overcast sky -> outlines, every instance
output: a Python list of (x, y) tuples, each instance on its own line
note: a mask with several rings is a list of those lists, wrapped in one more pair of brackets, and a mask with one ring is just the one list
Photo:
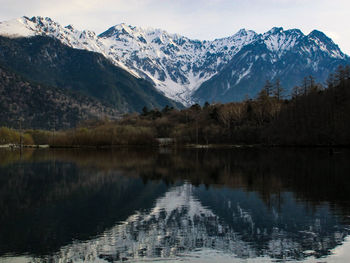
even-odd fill
[(0, 0), (0, 21), (16, 18), (25, 15), (30, 17), (38, 15), (50, 17), (63, 25), (73, 24), (77, 29), (90, 29), (99, 34), (112, 26), (123, 22), (127, 24), (144, 27), (152, 27), (164, 29), (171, 33), (178, 33), (192, 38), (209, 40), (232, 35), (242, 28), (251, 29), (259, 33), (263, 33), (275, 26), (281, 26), (286, 29), (299, 28), (306, 34), (315, 29), (322, 31), (333, 39), (345, 53), (350, 54), (350, 0)]

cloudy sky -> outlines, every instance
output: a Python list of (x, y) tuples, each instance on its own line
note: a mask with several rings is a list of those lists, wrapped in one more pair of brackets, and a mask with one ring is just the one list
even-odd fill
[(209, 40), (231, 35), (242, 28), (251, 29), (259, 33), (263, 33), (275, 26), (281, 26), (286, 29), (298, 28), (307, 34), (314, 29), (322, 30), (335, 41), (345, 53), (350, 54), (350, 28), (349, 24), (350, 14), (350, 0), (0, 0), (0, 21), (16, 18), (25, 15), (30, 17), (38, 15), (50, 17), (63, 25), (72, 24), (79, 29), (90, 29), (100, 34), (111, 26), (123, 22), (136, 26), (162, 28), (171, 33), (178, 33), (192, 38)]

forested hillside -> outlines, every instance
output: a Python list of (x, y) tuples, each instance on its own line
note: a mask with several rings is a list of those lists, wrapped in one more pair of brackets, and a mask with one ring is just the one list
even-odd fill
[(77, 92), (32, 83), (13, 73), (5, 69), (0, 66), (0, 122), (2, 126), (7, 126), (19, 129), (20, 123), (23, 128), (61, 129), (73, 127), (83, 120), (88, 119), (98, 119), (107, 117), (113, 119), (122, 114), (105, 103), (100, 102), (96, 99), (83, 95)]
[(299, 86), (294, 87), (292, 98), (284, 99), (283, 88), (278, 81), (273, 83), (267, 82), (256, 99), (247, 99), (240, 103), (212, 104), (207, 103), (202, 107), (197, 104), (183, 110), (178, 110), (168, 106), (161, 110), (144, 108), (142, 114), (129, 114), (116, 121), (107, 120), (95, 122), (82, 123), (77, 129), (58, 132), (55, 142), (56, 146), (87, 145), (156, 144), (156, 138), (173, 138), (175, 143), (180, 145), (187, 144), (255, 144), (300, 146), (333, 145), (350, 145), (350, 67), (339, 67), (336, 73), (331, 75), (326, 88), (315, 82), (312, 76), (306, 77)]
[(162, 107), (169, 105), (181, 107), (182, 105), (167, 98), (155, 89), (150, 82), (135, 77), (126, 71), (114, 65), (102, 55), (97, 53), (83, 50), (74, 49), (67, 46), (55, 39), (48, 37), (37, 36), (29, 38), (20, 38), (12, 39), (0, 36), (0, 65), (15, 72), (18, 75), (25, 77), (27, 80), (50, 86), (67, 89), (82, 93), (88, 96), (95, 98), (103, 103), (107, 103), (120, 112), (139, 112), (145, 105), (149, 107)]
[(255, 99), (247, 99), (241, 102), (222, 104), (212, 104), (206, 103), (202, 108), (198, 103), (186, 109), (180, 110), (167, 106), (160, 110), (156, 108), (151, 109), (144, 107), (141, 114), (127, 114), (117, 120), (107, 119), (80, 123), (76, 129), (57, 132), (54, 142), (44, 142), (59, 146), (81, 146), (86, 145), (97, 146), (157, 144), (156, 138), (172, 138), (174, 143), (179, 145), (190, 144), (237, 144), (286, 145), (313, 146), (322, 145), (326, 146), (335, 145), (350, 146), (350, 66), (340, 66), (335, 74), (330, 75), (326, 88), (316, 82), (312, 76), (305, 77), (298, 86), (294, 87), (292, 97), (286, 100), (282, 85), (277, 81), (272, 83), (267, 82)]

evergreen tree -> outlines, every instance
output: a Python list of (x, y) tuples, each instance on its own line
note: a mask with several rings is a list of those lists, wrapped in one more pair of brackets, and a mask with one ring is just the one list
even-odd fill
[(332, 89), (335, 85), (336, 87), (335, 78), (334, 74), (331, 73), (327, 79), (326, 81), (327, 87), (331, 89), (331, 87)]
[(207, 100), (204, 104), (204, 108), (208, 108), (210, 105), (210, 104)]
[(265, 90), (265, 92), (266, 96), (270, 97), (272, 95), (273, 91), (273, 84), (268, 80), (267, 80), (264, 86), (263, 90)]
[(170, 112), (173, 108), (169, 107), (169, 105), (167, 105), (162, 109), (162, 113), (166, 113)]
[(147, 116), (149, 113), (149, 108), (148, 110), (147, 106), (144, 106), (142, 110), (142, 114), (143, 116)]
[(273, 94), (274, 96), (277, 100), (281, 100), (284, 96), (284, 94), (283, 96), (284, 90), (282, 86), (281, 87), (280, 79), (277, 78), (274, 84)]

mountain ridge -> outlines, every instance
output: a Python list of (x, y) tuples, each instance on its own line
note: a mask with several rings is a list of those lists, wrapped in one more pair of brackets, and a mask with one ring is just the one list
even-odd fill
[[(326, 72), (320, 75), (318, 67), (320, 60), (327, 60), (328, 64), (348, 63), (350, 59), (335, 43), (322, 32), (315, 30), (306, 35), (300, 29), (289, 29), (285, 30), (281, 27), (275, 27), (263, 34), (259, 34), (251, 30), (241, 29), (235, 34), (228, 37), (211, 40), (194, 40), (178, 34), (171, 34), (164, 30), (158, 29), (135, 27), (122, 23), (111, 27), (99, 35), (91, 31), (86, 30), (80, 31), (70, 25), (63, 27), (49, 18), (37, 17), (29, 18), (23, 17), (16, 20), (0, 23), (0, 35), (17, 36), (21, 34), (25, 37), (36, 35), (48, 36), (58, 39), (64, 44), (74, 48), (97, 52), (102, 54), (116, 65), (126, 70), (135, 76), (151, 81), (159, 91), (169, 98), (173, 99), (186, 105), (207, 100), (214, 101), (221, 101), (220, 96), (215, 98), (215, 92), (209, 96), (197, 97), (210, 84), (216, 83), (214, 89), (224, 85), (232, 93), (236, 93), (241, 95), (226, 98), (227, 101), (238, 100), (243, 98), (242, 94), (247, 93), (240, 83), (245, 81), (252, 77), (248, 68), (253, 67), (252, 63), (242, 63), (231, 71), (238, 71), (235, 81), (224, 79), (218, 83), (212, 80), (218, 78), (227, 67), (242, 59), (237, 54), (245, 47), (256, 47), (252, 44), (260, 45), (264, 52), (257, 52), (250, 60), (269, 56), (270, 60), (261, 65), (263, 72), (266, 67), (268, 72), (260, 76), (255, 81), (256, 88), (246, 88), (250, 96), (254, 96), (268, 78), (280, 78), (289, 91), (292, 84), (286, 81), (290, 77), (278, 72), (272, 73), (268, 71), (275, 64), (292, 54), (297, 57), (293, 61), (308, 58), (302, 68), (306, 73), (315, 74), (318, 81), (324, 81), (329, 72), (334, 71), (334, 67), (321, 69)], [(293, 81), (303, 78), (298, 70), (298, 74), (292, 77)], [(289, 75), (293, 71), (289, 70)]]
[(17, 127), (19, 118), (24, 120), (23, 127), (31, 128), (58, 129), (65, 129), (75, 127), (83, 120), (104, 118), (117, 119), (126, 113), (135, 112), (141, 112), (143, 107), (154, 108), (162, 108), (166, 106), (182, 108), (181, 104), (175, 102), (164, 96), (154, 88), (152, 84), (145, 80), (136, 78), (124, 70), (114, 65), (100, 53), (83, 50), (75, 49), (63, 44), (57, 39), (44, 36), (34, 36), (30, 38), (9, 38), (0, 36), (0, 73), (2, 68), (4, 73), (0, 74), (0, 105), (2, 112), (0, 123), (11, 127)]

